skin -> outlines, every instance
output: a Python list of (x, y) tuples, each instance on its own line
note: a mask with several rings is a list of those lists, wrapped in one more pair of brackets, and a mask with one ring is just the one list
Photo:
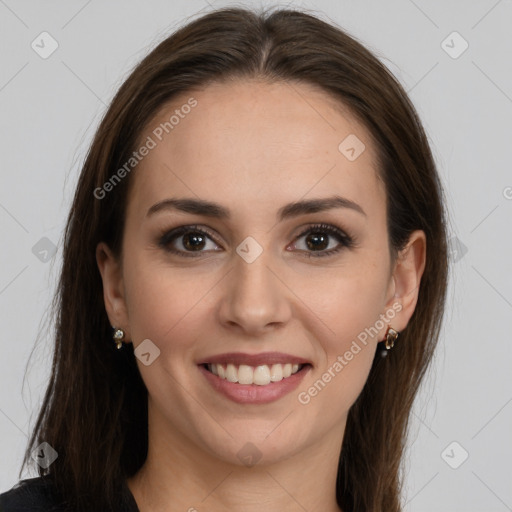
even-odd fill
[[(103, 281), (105, 305), (111, 324), (122, 328), (135, 347), (148, 338), (160, 349), (160, 355), (149, 367), (136, 360), (148, 391), (149, 451), (146, 463), (128, 483), (141, 511), (201, 510), (288, 511), (339, 511), (335, 497), (335, 479), (347, 414), (365, 384), (378, 341), (384, 340), (386, 325), (357, 354), (307, 405), (298, 402), (298, 392), (307, 391), (351, 344), (395, 304), (402, 308), (389, 323), (401, 332), (413, 314), (425, 261), (425, 234), (416, 230), (395, 262), (390, 259), (386, 221), (386, 197), (383, 183), (378, 179), (374, 146), (367, 130), (323, 91), (308, 85), (245, 80), (213, 85), (175, 99), (148, 124), (141, 141), (193, 95), (199, 103), (143, 160), (132, 173), (121, 259), (117, 260), (105, 243), (98, 244), (96, 256)], [(260, 405), (235, 403), (214, 390), (199, 371), (196, 362), (204, 357), (227, 352), (257, 353), (277, 350), (308, 359), (313, 365), (297, 389), (274, 402)], [(217, 238), (207, 238), (199, 257), (183, 257), (166, 252), (158, 243), (162, 234), (176, 227), (195, 224), (210, 230)], [(215, 201), (231, 210), (231, 220), (222, 220), (170, 210), (146, 216), (151, 205), (171, 197), (191, 197)], [(335, 193), (358, 203), (367, 215), (348, 208), (337, 208), (277, 222), (276, 211), (285, 204), (303, 199), (324, 198)], [(307, 227), (317, 223), (334, 225), (354, 238), (357, 245), (327, 257), (313, 256), (341, 245), (331, 234), (328, 246), (310, 249), (307, 234), (297, 238)], [(355, 161), (349, 161), (337, 148), (348, 134), (355, 134), (367, 147)], [(235, 248), (248, 236), (252, 236), (264, 251), (250, 264), (238, 255)], [(248, 441), (256, 447), (261, 459), (249, 468), (236, 455)], [(183, 235), (171, 244), (185, 252)]]

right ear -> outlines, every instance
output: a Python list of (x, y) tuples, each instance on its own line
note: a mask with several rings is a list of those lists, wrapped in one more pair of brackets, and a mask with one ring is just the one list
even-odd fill
[(125, 339), (130, 339), (129, 330), (129, 324), (126, 303), (124, 293), (124, 285), (121, 266), (119, 260), (114, 255), (106, 243), (101, 242), (97, 245), (96, 252), (96, 260), (102, 278), (103, 286), (103, 292), (105, 307), (110, 322), (112, 326), (122, 329), (125, 333)]

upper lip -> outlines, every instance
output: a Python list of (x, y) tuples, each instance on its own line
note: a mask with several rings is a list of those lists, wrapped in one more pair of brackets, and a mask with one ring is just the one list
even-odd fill
[(306, 359), (289, 354), (278, 352), (265, 352), (257, 354), (251, 354), (236, 352), (228, 353), (213, 355), (205, 358), (198, 363), (199, 365), (206, 364), (227, 364), (255, 366), (277, 364), (284, 364), (288, 363), (295, 364), (312, 364)]

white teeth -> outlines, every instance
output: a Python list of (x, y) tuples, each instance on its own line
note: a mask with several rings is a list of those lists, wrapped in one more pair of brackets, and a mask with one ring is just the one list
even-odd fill
[(270, 371), (268, 365), (263, 365), (255, 368), (253, 374), (253, 383), (259, 385), (266, 385), (270, 383), (271, 379)]
[(238, 369), (238, 383), (243, 384), (252, 384), (253, 382), (253, 374), (254, 376), (253, 368), (249, 366), (245, 365), (240, 365)]
[(247, 385), (253, 384), (260, 385), (267, 385), (271, 382), (278, 382), (298, 372), (302, 367), (302, 365), (288, 363), (284, 364), (263, 365), (255, 367), (244, 364), (237, 366), (230, 363), (226, 365), (216, 364), (208, 364), (207, 367), (209, 371), (223, 379), (228, 380), (229, 382)]
[(278, 382), (282, 380), (283, 378), (283, 368), (281, 364), (273, 364), (270, 371), (271, 377), (271, 381), (274, 382)]
[(226, 370), (226, 379), (230, 382), (238, 382), (238, 372), (236, 368), (233, 364), (228, 364)]

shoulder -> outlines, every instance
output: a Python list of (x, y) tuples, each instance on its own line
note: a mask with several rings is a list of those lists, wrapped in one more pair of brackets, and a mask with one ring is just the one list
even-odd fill
[(51, 480), (45, 476), (21, 480), (9, 490), (0, 495), (0, 512), (35, 512), (40, 511), (63, 512), (66, 510), (56, 499)]
[[(0, 494), (0, 512), (69, 512), (69, 505), (67, 508), (57, 497), (53, 483), (49, 476), (34, 477), (36, 478), (24, 479), (19, 482), (9, 490)], [(136, 502), (125, 480), (122, 486), (122, 490), (119, 500), (119, 511), (124, 512), (139, 512)]]

